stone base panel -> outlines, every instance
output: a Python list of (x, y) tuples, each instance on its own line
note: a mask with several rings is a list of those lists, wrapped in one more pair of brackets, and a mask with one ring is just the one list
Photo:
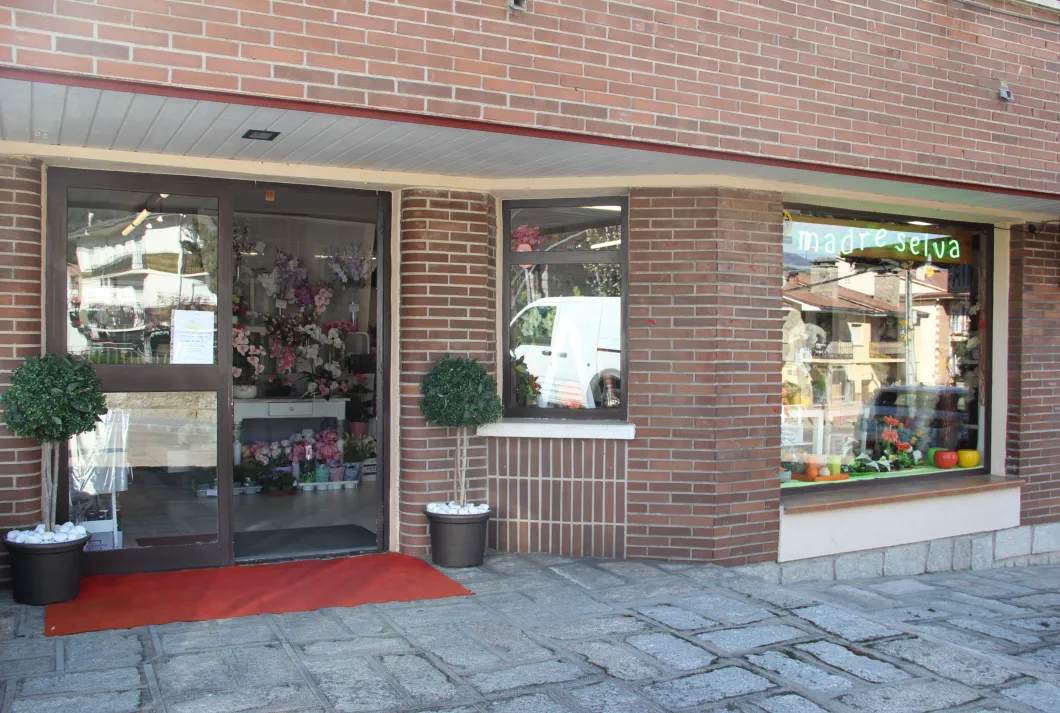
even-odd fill
[(1053, 564), (1060, 564), (1060, 522), (1037, 525), (1029, 525), (963, 536), (944, 538), (903, 545), (779, 563), (762, 563), (735, 568), (775, 583), (788, 584), (813, 581), (844, 580), (892, 576), (909, 576), (930, 573)]

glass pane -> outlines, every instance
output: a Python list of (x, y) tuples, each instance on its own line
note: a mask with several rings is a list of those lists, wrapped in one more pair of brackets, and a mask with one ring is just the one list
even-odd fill
[(375, 196), (307, 187), (238, 187), (234, 197), (232, 373), (236, 445), (232, 452), (234, 471), (234, 553), (239, 560), (376, 548), (381, 497), (375, 438), (378, 434), (376, 368), (380, 337), (377, 310), (379, 291), (376, 250), (378, 200)]
[(217, 200), (210, 198), (71, 187), (68, 192), (67, 217), (67, 331), (68, 351), (85, 355), (94, 363), (155, 363), (214, 364), (216, 357)]
[(511, 210), (510, 225), (510, 249), (517, 252), (591, 250), (615, 251), (622, 247), (622, 207), (618, 205), (591, 205), (570, 207), (548, 206), (515, 208)]
[(526, 267), (512, 266), (510, 273), (511, 306), (509, 342), (512, 394), (510, 406), (567, 409), (592, 408), (616, 408), (621, 405), (623, 395), (621, 310), (622, 270), (618, 264), (553, 264)]
[[(921, 227), (794, 218), (785, 225), (782, 471), (790, 471), (797, 484), (824, 477), (851, 480), (936, 471), (935, 450), (983, 451), (980, 354), (986, 283), (980, 264), (978, 240), (967, 234)], [(967, 465), (977, 460), (974, 453), (961, 462)]]
[(218, 529), (217, 467), (217, 401), (215, 392), (107, 393), (108, 413), (97, 430), (70, 440), (71, 519), (84, 525), (93, 536), (88, 549), (101, 550), (216, 542)]

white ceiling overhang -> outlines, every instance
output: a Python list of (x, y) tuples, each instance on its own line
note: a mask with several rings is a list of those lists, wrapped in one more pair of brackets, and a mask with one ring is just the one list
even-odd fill
[[(1060, 195), (983, 189), (932, 180), (918, 181), (872, 174), (659, 145), (611, 145), (598, 138), (536, 131), (527, 136), (512, 128), (439, 121), (416, 117), (378, 117), (333, 106), (286, 103), (248, 97), (166, 96), (167, 88), (120, 85), (116, 90), (71, 78), (24, 78), (0, 77), (0, 153), (38, 155), (52, 163), (71, 165), (108, 163), (133, 167), (153, 156), (155, 166), (169, 162), (181, 172), (216, 172), (214, 166), (266, 176), (297, 175), (292, 166), (332, 170), (336, 183), (375, 183), (379, 187), (435, 185), (497, 192), (532, 189), (576, 190), (580, 187), (656, 185), (725, 185), (783, 191), (786, 200), (812, 201), (821, 196), (867, 206), (938, 206), (938, 213), (966, 208), (977, 215), (1035, 220), (1060, 215)], [(273, 142), (241, 138), (249, 128), (281, 132)]]

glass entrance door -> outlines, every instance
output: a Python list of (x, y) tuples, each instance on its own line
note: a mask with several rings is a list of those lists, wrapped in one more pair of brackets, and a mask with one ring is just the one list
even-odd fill
[(53, 169), (49, 171), (48, 349), (81, 355), (95, 366), (106, 392), (109, 411), (97, 431), (71, 440), (66, 457), (69, 476), (60, 506), (68, 518), (83, 525), (92, 533), (87, 560), (89, 571), (118, 572), (219, 564), (231, 561), (231, 463), (223, 443), (230, 442), (231, 424), (228, 417), (231, 326), (227, 316), (231, 295), (230, 282), (222, 277), (231, 271), (231, 211), (225, 184), (217, 181)]
[(232, 356), (234, 443), (234, 554), (237, 560), (281, 558), (381, 549), (383, 478), (376, 447), (382, 428), (379, 370), (385, 326), (381, 321), (380, 260), (384, 199), (376, 194), (315, 187), (257, 183), (236, 185), (233, 196), (234, 232), (232, 286), (234, 313)]

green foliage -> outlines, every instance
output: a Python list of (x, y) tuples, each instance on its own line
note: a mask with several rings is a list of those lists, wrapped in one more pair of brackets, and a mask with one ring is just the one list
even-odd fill
[(351, 463), (359, 463), (372, 458), (376, 457), (377, 451), (376, 442), (374, 438), (370, 436), (364, 436), (358, 437), (348, 436), (344, 442), (344, 461)]
[(73, 355), (47, 354), (42, 357), (28, 357), (21, 366), (12, 373), (10, 386), (0, 397), (7, 429), (16, 435), (42, 443), (61, 443), (78, 434), (93, 430), (107, 409), (100, 382), (93, 368), (83, 358)]
[(496, 389), (496, 382), (481, 364), (472, 358), (447, 355), (436, 362), (421, 384), (421, 410), (429, 422), (435, 425), (460, 428), (475, 427), (497, 421), (501, 416), (502, 408)]
[(248, 483), (251, 485), (257, 485), (262, 477), (269, 472), (269, 468), (265, 466), (253, 459), (249, 459), (243, 461), (234, 468), (234, 480), (237, 484), (242, 483)]

